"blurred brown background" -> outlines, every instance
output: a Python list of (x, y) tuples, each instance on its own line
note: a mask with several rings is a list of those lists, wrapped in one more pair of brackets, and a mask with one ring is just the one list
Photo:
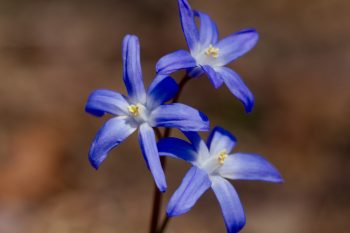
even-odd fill
[[(98, 129), (107, 118), (97, 119), (84, 113), (84, 105), (88, 95), (93, 89), (108, 88), (125, 93), (121, 73), (121, 42), (124, 34), (131, 33), (140, 36), (143, 73), (147, 84), (154, 78), (154, 65), (158, 58), (167, 53), (186, 46), (179, 23), (176, 0), (92, 1), (24, 1), (0, 0), (0, 76), (0, 233), (76, 233), (147, 232), (154, 184), (143, 162), (135, 134), (112, 152), (99, 171), (95, 172), (88, 163), (87, 156), (89, 145)], [(224, 86), (216, 91), (206, 78), (192, 81), (186, 88), (181, 100), (207, 113), (213, 125), (219, 124), (231, 130), (239, 139), (236, 151), (261, 153), (279, 168), (286, 181), (283, 185), (254, 182), (234, 182), (246, 210), (247, 224), (242, 233), (350, 233), (350, 182), (350, 122), (350, 81), (349, 77), (350, 57), (350, 2), (346, 0), (264, 0), (191, 0), (192, 7), (209, 13), (218, 24), (222, 37), (245, 27), (255, 27), (260, 33), (261, 39), (254, 50), (231, 65), (242, 77), (255, 95), (256, 105), (252, 114), (245, 114), (242, 107)], [(212, 193), (208, 191), (190, 213), (172, 220), (167, 232), (226, 232), (217, 201)], [(183, 162), (170, 160), (167, 173), (169, 189), (166, 200), (179, 184), (188, 167)]]

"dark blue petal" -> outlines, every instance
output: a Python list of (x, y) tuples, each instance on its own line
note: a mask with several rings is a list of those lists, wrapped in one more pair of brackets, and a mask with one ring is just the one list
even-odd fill
[(206, 144), (197, 132), (183, 131), (184, 135), (189, 139), (198, 155), (199, 159), (204, 159), (209, 157), (210, 155), (208, 148)]
[(212, 179), (212, 188), (220, 204), (225, 223), (226, 227), (228, 233), (237, 233), (242, 229), (246, 222), (243, 208), (237, 193), (232, 185), (228, 181), (221, 177), (217, 176)]
[(226, 37), (220, 41), (215, 45), (215, 47), (219, 48), (219, 55), (217, 63), (217, 65), (222, 66), (227, 64), (248, 52), (249, 51), (255, 46), (257, 42), (259, 37), (257, 32), (253, 29), (246, 29), (236, 33), (229, 35), (231, 36)]
[(204, 71), (202, 67), (200, 66), (196, 66), (196, 67), (188, 69), (187, 72), (187, 74), (189, 77), (196, 78), (202, 75), (203, 73), (204, 75)]
[(155, 79), (153, 81), (148, 90), (147, 99), (147, 103), (148, 109), (152, 109), (158, 106), (163, 103), (168, 101), (173, 98), (176, 94), (178, 92), (179, 88), (177, 84), (174, 79), (168, 76), (161, 75), (157, 75)]
[(127, 118), (123, 117), (116, 117), (107, 121), (104, 125), (98, 132), (90, 148), (89, 155), (89, 160), (92, 166), (97, 169), (107, 156), (108, 152), (113, 148), (117, 146), (131, 134), (136, 130), (136, 126)]
[(93, 92), (92, 92), (89, 97), (85, 107), (86, 112), (87, 112), (94, 115), (99, 117), (105, 115), (103, 114), (108, 113), (114, 115), (127, 115), (127, 108), (129, 104), (128, 103), (122, 95), (116, 92), (108, 90), (97, 90)]
[(158, 188), (161, 192), (165, 192), (167, 187), (164, 173), (161, 164), (157, 148), (155, 136), (153, 129), (147, 124), (145, 123), (140, 126), (139, 137), (139, 139), (142, 151), (144, 157), (148, 167), (152, 174), (154, 178), (154, 180)]
[(238, 153), (231, 155), (225, 159), (224, 164), (220, 169), (219, 172), (221, 176), (231, 179), (248, 180), (256, 180), (272, 182), (282, 182), (283, 180), (281, 176), (275, 167), (264, 158), (258, 155), (254, 154)]
[(217, 74), (217, 73), (211, 66), (207, 65), (203, 65), (202, 67), (203, 69), (207, 74), (209, 78), (209, 79), (216, 89), (217, 89), (223, 84), (223, 80), (219, 74)]
[(191, 7), (187, 1), (188, 0), (178, 0), (179, 10), (181, 23), (185, 38), (189, 47), (191, 51), (195, 49), (197, 45), (199, 38), (199, 34), (197, 26), (195, 22), (194, 13), (191, 8)]
[(254, 98), (252, 94), (248, 88), (242, 80), (237, 73), (230, 69), (225, 67), (218, 67), (220, 68), (216, 68), (216, 70), (220, 75), (223, 80), (232, 94), (236, 96), (243, 104), (245, 108), (246, 112), (251, 112), (253, 108), (254, 104)]
[(183, 140), (177, 138), (167, 137), (169, 138), (164, 138), (160, 140), (157, 144), (159, 153), (162, 156), (169, 156), (175, 158), (182, 159), (188, 162), (195, 162), (197, 157), (197, 152), (196, 152), (191, 144)]
[(206, 172), (196, 167), (192, 167), (185, 176), (181, 184), (172, 196), (168, 204), (167, 209), (167, 215), (171, 217), (180, 215), (185, 213), (189, 211), (194, 205), (203, 193), (211, 186), (211, 182)]
[(199, 17), (200, 21), (199, 40), (201, 46), (206, 48), (207, 47), (211, 44), (213, 45), (217, 43), (218, 37), (218, 31), (217, 27), (215, 23), (210, 17), (210, 16), (204, 13), (199, 11), (195, 11), (195, 16)]
[(209, 121), (207, 116), (195, 109), (186, 105), (178, 103), (173, 103), (175, 104), (163, 105), (156, 108), (151, 114), (151, 120), (154, 124), (153, 127), (158, 127), (177, 128), (184, 131), (205, 131), (209, 130)]
[(210, 154), (215, 155), (219, 153), (223, 150), (226, 150), (227, 153), (230, 153), (236, 143), (236, 138), (229, 132), (220, 127), (216, 126), (212, 131), (208, 139), (207, 144), (210, 149)]
[(137, 37), (133, 35), (128, 35), (124, 37), (123, 44), (123, 78), (129, 95), (134, 102), (139, 102), (143, 104), (146, 102), (146, 94), (145, 90), (142, 76), (142, 72), (140, 62), (140, 48), (139, 41)]
[(165, 75), (168, 75), (176, 71), (183, 69), (193, 68), (197, 66), (197, 64), (195, 60), (190, 53), (184, 50), (179, 50), (172, 53), (168, 54), (164, 56), (158, 61), (156, 65), (156, 69), (157, 73)]

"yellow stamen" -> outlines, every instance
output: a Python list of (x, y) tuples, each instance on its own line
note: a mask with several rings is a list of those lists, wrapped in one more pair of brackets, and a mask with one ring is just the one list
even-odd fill
[(214, 46), (211, 44), (209, 46), (205, 51), (205, 55), (210, 56), (208, 57), (212, 56), (214, 58), (218, 58), (219, 52), (219, 48), (212, 47)]
[(135, 117), (139, 116), (140, 114), (139, 110), (139, 106), (137, 105), (131, 105), (129, 106), (128, 107), (128, 111)]
[(223, 165), (225, 160), (228, 156), (227, 152), (228, 151), (224, 150), (220, 152), (218, 158), (220, 164)]

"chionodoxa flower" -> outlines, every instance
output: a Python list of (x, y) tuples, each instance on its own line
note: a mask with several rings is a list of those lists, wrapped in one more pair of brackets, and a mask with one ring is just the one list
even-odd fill
[[(254, 98), (252, 94), (245, 84), (236, 72), (224, 66), (235, 60), (249, 51), (254, 47), (258, 40), (258, 33), (253, 29), (245, 29), (230, 35), (219, 41), (217, 26), (207, 14), (199, 11), (193, 11), (187, 0), (178, 0), (182, 29), (189, 48), (190, 52), (183, 50), (179, 50), (164, 56), (157, 63), (156, 67), (158, 74), (170, 74), (175, 71), (183, 69), (187, 69), (188, 75), (194, 78), (206, 73), (215, 88), (219, 88), (224, 82), (234, 96), (236, 96), (244, 105), (247, 112), (251, 112), (254, 104)], [(194, 19), (199, 18), (200, 24), (199, 30)]]
[(227, 230), (230, 233), (238, 232), (245, 224), (245, 215), (237, 193), (232, 185), (225, 179), (242, 180), (256, 180), (272, 182), (282, 182), (282, 178), (276, 168), (261, 156), (255, 154), (241, 153), (230, 154), (236, 142), (235, 137), (227, 131), (219, 127), (215, 127), (211, 133), (206, 144), (201, 138), (198, 133), (192, 132), (184, 132), (191, 144), (186, 141), (176, 138), (164, 138), (158, 142), (158, 148), (160, 155), (173, 157), (182, 159), (192, 164), (192, 168), (188, 171), (179, 187), (172, 196), (167, 207), (167, 214), (169, 217), (181, 215), (189, 211), (204, 192), (211, 187), (215, 194), (221, 207), (222, 212)]
[(158, 75), (151, 84), (147, 92), (144, 87), (140, 61), (140, 48), (138, 38), (132, 35), (126, 35), (123, 41), (123, 77), (126, 88), (129, 95), (128, 97), (116, 92), (109, 90), (95, 90), (89, 97), (85, 108), (87, 112), (99, 117), (107, 113), (115, 116), (108, 120), (98, 132), (91, 146), (89, 153), (89, 158), (91, 165), (97, 169), (106, 158), (109, 151), (118, 145), (139, 128), (139, 141), (143, 155), (147, 165), (153, 176), (156, 184), (160, 191), (164, 192), (167, 186), (156, 145), (156, 139), (153, 127), (160, 127), (177, 128), (181, 130), (198, 131), (204, 131), (209, 130), (209, 123), (208, 119), (204, 114), (193, 108), (180, 103), (164, 104), (175, 96), (179, 88), (177, 84), (170, 76)]

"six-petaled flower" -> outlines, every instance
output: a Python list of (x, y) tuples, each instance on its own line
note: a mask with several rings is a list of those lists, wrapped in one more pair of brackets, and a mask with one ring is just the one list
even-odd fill
[(227, 230), (230, 233), (238, 232), (245, 225), (245, 215), (239, 198), (233, 186), (225, 178), (236, 180), (256, 180), (272, 182), (282, 182), (282, 179), (277, 169), (261, 156), (255, 154), (239, 153), (230, 154), (236, 142), (235, 137), (225, 130), (217, 126), (211, 133), (206, 144), (200, 137), (198, 133), (192, 132), (183, 132), (192, 143), (176, 138), (164, 138), (158, 142), (158, 150), (161, 155), (182, 159), (192, 164), (192, 168), (188, 171), (179, 187), (172, 196), (167, 207), (167, 215), (171, 217), (180, 215), (189, 211), (204, 192), (211, 187), (219, 201)]
[(152, 127), (162, 127), (177, 128), (181, 130), (198, 131), (205, 131), (209, 129), (209, 122), (207, 117), (202, 113), (186, 105), (178, 103), (168, 104), (163, 104), (175, 96), (178, 91), (178, 85), (170, 76), (158, 75), (151, 84), (147, 92), (144, 87), (140, 62), (140, 50), (137, 36), (128, 35), (124, 38), (123, 45), (123, 77), (129, 97), (116, 92), (108, 90), (95, 90), (89, 97), (86, 106), (86, 111), (96, 116), (103, 116), (106, 112), (115, 116), (107, 121), (97, 134), (90, 148), (89, 157), (90, 163), (97, 169), (107, 156), (108, 152), (113, 148), (117, 146), (136, 130), (139, 129), (139, 141), (146, 163), (154, 178), (156, 184), (160, 191), (166, 191), (166, 181), (157, 150), (155, 133)]
[[(158, 62), (156, 66), (157, 72), (161, 74), (170, 74), (175, 71), (183, 69), (187, 69), (188, 75), (192, 77), (198, 77), (204, 73), (206, 73), (215, 88), (219, 88), (224, 82), (228, 88), (244, 105), (247, 112), (252, 110), (254, 103), (254, 98), (252, 94), (236, 72), (229, 68), (225, 67), (225, 65), (235, 60), (246, 53), (254, 47), (258, 39), (258, 33), (253, 29), (246, 29), (230, 35), (219, 41), (217, 26), (207, 14), (197, 11), (193, 11), (187, 0), (178, 0), (182, 27), (190, 52), (183, 50), (179, 50), (164, 56)], [(200, 21), (200, 28), (198, 29), (195, 20), (197, 16)]]

